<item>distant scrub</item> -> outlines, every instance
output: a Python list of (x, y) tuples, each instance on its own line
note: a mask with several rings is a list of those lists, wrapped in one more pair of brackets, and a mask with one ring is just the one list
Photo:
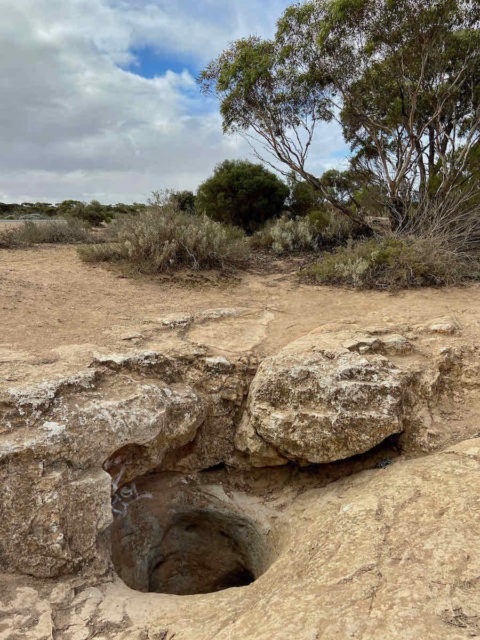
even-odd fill
[(18, 248), (31, 246), (36, 244), (47, 243), (69, 244), (92, 243), (98, 242), (98, 240), (82, 222), (75, 220), (70, 220), (66, 222), (54, 221), (36, 223), (30, 221), (24, 222), (21, 226), (0, 232), (0, 248)]
[(74, 218), (85, 222), (93, 226), (101, 224), (103, 222), (109, 222), (116, 217), (120, 215), (131, 214), (135, 214), (145, 209), (146, 205), (138, 203), (130, 205), (119, 203), (115, 205), (106, 205), (94, 200), (89, 203), (73, 200), (66, 200), (57, 204), (44, 203), (40, 202), (34, 203), (27, 202), (20, 204), (14, 204), (0, 203), (0, 218), (9, 219), (18, 219), (33, 220), (37, 218)]
[(323, 255), (322, 259), (302, 273), (320, 283), (367, 289), (387, 289), (392, 290), (425, 286), (453, 285), (479, 276), (480, 268), (479, 262), (467, 254), (453, 250), (449, 246), (448, 240), (437, 236), (426, 237), (408, 236), (374, 238), (354, 243)]
[(249, 250), (245, 235), (240, 229), (214, 221), (203, 215), (194, 215), (181, 209), (171, 200), (169, 203), (152, 205), (144, 212), (136, 216), (127, 216), (112, 225), (111, 232), (111, 242), (98, 246), (79, 248), (79, 256), (86, 262), (123, 261), (140, 273), (155, 273), (184, 268), (198, 269), (221, 268), (238, 265), (248, 259)]

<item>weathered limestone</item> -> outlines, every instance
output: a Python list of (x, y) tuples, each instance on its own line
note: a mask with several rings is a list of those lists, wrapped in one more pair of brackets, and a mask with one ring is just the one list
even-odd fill
[[(480, 635), (479, 489), (480, 441), (469, 439), (480, 432), (480, 369), (477, 346), (462, 344), (460, 332), (411, 329), (375, 327), (361, 332), (332, 329), (314, 331), (258, 365), (253, 358), (231, 357), (179, 339), (174, 350), (131, 352), (127, 355), (99, 355), (83, 371), (50, 382), (8, 390), (0, 399), (0, 570), (12, 574), (0, 583), (0, 640), (85, 640), (92, 636), (104, 640), (193, 640), (266, 640), (336, 640), (343, 637), (359, 640), (459, 640)], [(113, 539), (115, 566), (128, 563), (119, 573), (140, 590), (160, 590), (163, 594), (131, 592), (113, 573), (108, 543)], [(243, 584), (248, 586), (183, 599), (162, 592), (167, 583), (169, 593), (190, 593)], [(409, 457), (444, 449), (439, 453), (415, 460)]]
[(248, 415), (244, 417), (237, 436), (237, 447), (248, 453), (254, 466), (265, 466), (285, 463), (288, 459), (302, 464), (331, 462), (365, 452), (393, 434), (403, 432), (403, 406), (404, 396), (410, 377), (380, 353), (408, 353), (411, 349), (409, 342), (401, 336), (386, 336), (378, 337), (313, 333), (289, 345), (277, 355), (263, 361), (251, 386), (248, 403)]
[(233, 363), (224, 358), (210, 358), (201, 350), (191, 348), (171, 356), (149, 352), (130, 357), (116, 356), (98, 358), (89, 370), (70, 378), (19, 391), (12, 390), (2, 403), (0, 442), (0, 561), (2, 568), (20, 571), (41, 577), (55, 576), (91, 567), (96, 571), (106, 570), (107, 556), (98, 549), (100, 535), (111, 522), (112, 477), (114, 491), (137, 476), (155, 469), (198, 470), (223, 462), (233, 454), (236, 415), (246, 395), (251, 374), (251, 365), (245, 360)]
[[(261, 577), (246, 587), (191, 597), (134, 592), (112, 577), (94, 581), (74, 579), (59, 586), (53, 581), (30, 584), (27, 588), (23, 579), (6, 578), (0, 596), (0, 610), (8, 627), (0, 628), (1, 640), (77, 640), (95, 637), (101, 640), (211, 640), (317, 640), (465, 640), (480, 635), (480, 440), (469, 440), (426, 458), (397, 460), (385, 469), (371, 469), (323, 487), (309, 487), (300, 492), (272, 491), (256, 500), (271, 512), (272, 532), (277, 539), (278, 558)], [(231, 501), (240, 506), (247, 497), (232, 482)]]

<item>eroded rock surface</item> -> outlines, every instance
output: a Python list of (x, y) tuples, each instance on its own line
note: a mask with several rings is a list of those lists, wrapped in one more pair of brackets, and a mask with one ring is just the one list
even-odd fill
[(0, 561), (5, 569), (22, 571), (40, 577), (55, 576), (92, 566), (94, 571), (106, 570), (107, 556), (98, 549), (99, 537), (111, 521), (111, 493), (113, 476), (114, 490), (147, 471), (161, 468), (194, 471), (223, 462), (233, 454), (236, 415), (247, 393), (253, 367), (246, 358), (235, 362), (207, 356), (202, 350), (189, 349), (171, 356), (154, 352), (142, 353), (132, 357), (114, 356), (95, 359), (90, 369), (73, 377), (23, 390), (12, 390), (3, 402), (0, 442)]
[(248, 411), (237, 436), (237, 446), (248, 453), (256, 467), (292, 460), (303, 464), (332, 462), (365, 452), (392, 435), (403, 431), (404, 396), (409, 383), (409, 376), (380, 352), (409, 352), (409, 343), (405, 338), (396, 336), (356, 338), (352, 335), (314, 333), (289, 345), (278, 354), (262, 362), (250, 389)]
[[(193, 343), (192, 321), (214, 342), (213, 321), (244, 317), (233, 310), (213, 311), (199, 318), (166, 318), (161, 330), (178, 332), (175, 349), (97, 355), (84, 370), (50, 381), (8, 389), (0, 398), (0, 570), (11, 573), (0, 585), (0, 640), (84, 640), (93, 637), (103, 640), (211, 640), (279, 639), (440, 640), (480, 637), (480, 529), (478, 520), (480, 469), (480, 434), (480, 369), (477, 346), (462, 343), (458, 324), (454, 332), (422, 327), (353, 329), (322, 327), (259, 363), (252, 356), (233, 356)], [(110, 549), (112, 539), (117, 572), (144, 594), (128, 589), (113, 572)], [(163, 590), (169, 593), (197, 593), (193, 598), (154, 593)], [(252, 539), (261, 551), (252, 557)], [(179, 339), (188, 327), (188, 340)]]
[[(480, 636), (480, 623), (480, 441), (470, 440), (431, 456), (412, 460), (399, 459), (385, 469), (371, 469), (322, 487), (306, 486), (300, 493), (298, 484), (291, 493), (277, 478), (278, 487), (255, 499), (257, 503), (249, 508), (269, 510), (278, 555), (267, 571), (249, 586), (190, 597), (140, 593), (129, 589), (117, 579), (104, 578), (92, 584), (74, 577), (61, 583), (33, 581), (27, 589), (21, 579), (7, 578), (8, 594), (0, 594), (0, 610), (9, 629), (1, 638), (37, 640), (95, 638), (114, 640), (161, 638), (167, 640), (272, 640), (335, 640), (346, 638), (363, 640), (463, 640)], [(220, 483), (238, 508), (246, 499), (245, 487), (226, 476)]]

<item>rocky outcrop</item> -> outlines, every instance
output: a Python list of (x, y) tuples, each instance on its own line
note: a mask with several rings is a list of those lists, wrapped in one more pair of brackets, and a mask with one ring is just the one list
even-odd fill
[[(84, 372), (34, 386), (9, 389), (0, 399), (0, 569), (45, 578), (68, 575), (102, 575), (111, 566), (108, 545), (112, 514), (123, 516), (127, 503), (140, 497), (134, 481), (145, 474), (168, 472), (190, 475), (220, 466), (255, 473), (252, 468), (315, 465), (335, 462), (367, 452), (393, 435), (399, 435), (397, 443), (406, 454), (430, 452), (478, 433), (479, 406), (475, 405), (480, 378), (476, 347), (439, 345), (439, 353), (432, 355), (431, 342), (418, 343), (412, 331), (408, 337), (376, 328), (362, 332), (323, 330), (309, 334), (258, 365), (252, 357), (215, 355), (205, 348), (186, 343), (171, 352), (150, 351), (98, 356)], [(451, 334), (422, 334), (424, 341), (453, 339)], [(455, 409), (457, 419), (445, 423)]]
[(329, 334), (314, 333), (289, 345), (278, 354), (262, 362), (251, 386), (248, 402), (248, 409), (237, 435), (237, 447), (247, 453), (255, 466), (282, 464), (289, 460), (304, 464), (332, 462), (365, 452), (392, 435), (403, 431), (404, 397), (411, 378), (383, 354), (391, 353), (402, 354), (411, 351), (411, 344), (404, 338), (397, 335), (377, 337), (341, 333)]
[(237, 413), (244, 400), (252, 374), (252, 366), (246, 358), (232, 363), (228, 359), (210, 357), (201, 350), (190, 348), (172, 355), (149, 352), (127, 357), (119, 356), (102, 357), (95, 360), (89, 370), (71, 377), (21, 390), (12, 390), (2, 401), (0, 448), (0, 561), (3, 569), (19, 571), (42, 577), (54, 576), (80, 570), (105, 571), (109, 556), (100, 549), (101, 535), (112, 520), (111, 496), (124, 485), (147, 471), (167, 469), (190, 471), (207, 468), (228, 459), (233, 453)]
[[(3, 616), (0, 638), (7, 640), (76, 640), (96, 637), (105, 640), (211, 640), (315, 640), (384, 640), (463, 640), (480, 636), (480, 440), (470, 440), (428, 457), (398, 460), (384, 469), (371, 469), (323, 487), (308, 486), (290, 491), (277, 479), (278, 489), (260, 490), (266, 479), (260, 477), (251, 498), (240, 483), (223, 478), (217, 488), (219, 495), (222, 485), (236, 506), (248, 503), (251, 509), (255, 502), (270, 513), (271, 538), (276, 539), (277, 555), (274, 563), (251, 585), (189, 598), (131, 591), (118, 579), (106, 578), (92, 582), (75, 578), (57, 585), (54, 581), (26, 584), (24, 578), (4, 578), (0, 595), (0, 612)], [(205, 490), (213, 491), (211, 477)]]

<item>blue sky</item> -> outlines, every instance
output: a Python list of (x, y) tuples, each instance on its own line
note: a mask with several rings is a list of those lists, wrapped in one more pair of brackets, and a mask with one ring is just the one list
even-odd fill
[(198, 75), (202, 68), (202, 62), (197, 58), (192, 55), (185, 54), (183, 55), (179, 54), (175, 55), (167, 51), (163, 53), (151, 46), (147, 46), (140, 48), (132, 48), (130, 51), (135, 59), (124, 66), (126, 70), (149, 79), (163, 75), (169, 70), (179, 74), (186, 69), (194, 78)]
[[(283, 0), (0, 0), (2, 20), (0, 24), (0, 135), (9, 152), (0, 155), (0, 201), (57, 201), (68, 198), (97, 199), (107, 202), (145, 201), (153, 190), (168, 188), (194, 189), (210, 174), (217, 163), (227, 158), (253, 157), (250, 149), (243, 139), (223, 136), (217, 102), (200, 94), (194, 78), (207, 62), (220, 53), (231, 41), (254, 33), (266, 37), (273, 35), (276, 21), (290, 1)], [(336, 125), (326, 125), (320, 128), (311, 161), (311, 169), (316, 172), (341, 164), (347, 150)]]

